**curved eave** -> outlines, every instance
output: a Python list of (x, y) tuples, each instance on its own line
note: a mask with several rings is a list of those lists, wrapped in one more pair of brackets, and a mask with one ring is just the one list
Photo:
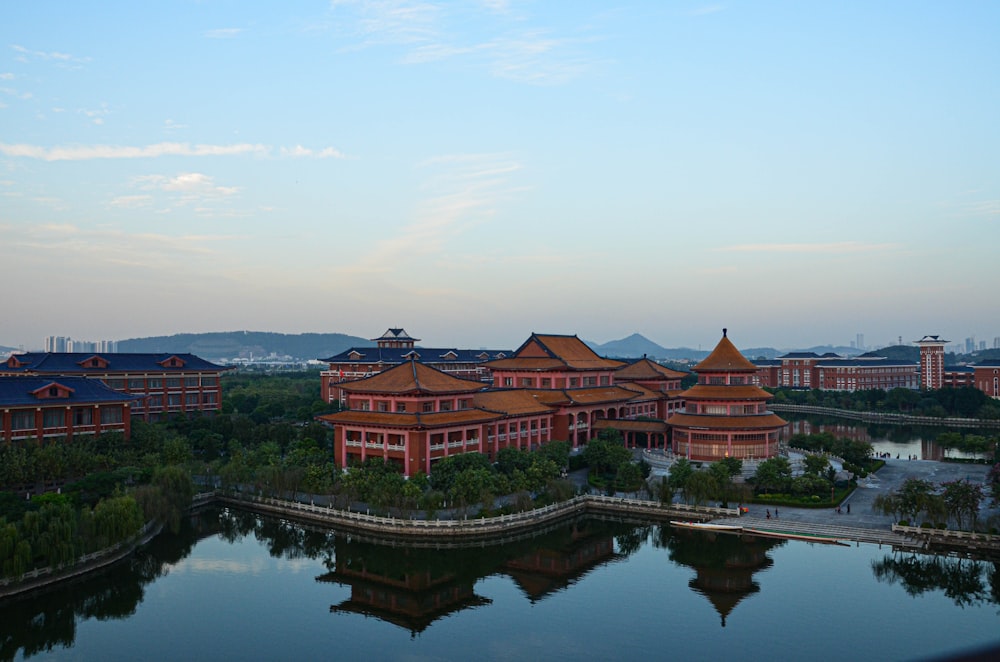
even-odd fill
[(767, 414), (740, 416), (725, 416), (697, 415), (682, 413), (676, 413), (668, 419), (668, 423), (673, 427), (692, 429), (704, 429), (708, 430), (715, 429), (738, 430), (765, 430), (778, 429), (786, 425), (786, 421), (773, 413), (769, 412)]

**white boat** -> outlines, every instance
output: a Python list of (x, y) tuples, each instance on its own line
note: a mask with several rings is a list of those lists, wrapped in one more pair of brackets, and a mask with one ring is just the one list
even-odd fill
[(742, 532), (744, 528), (740, 525), (717, 524), (709, 522), (670, 521), (671, 526), (682, 528), (708, 531), (727, 532)]

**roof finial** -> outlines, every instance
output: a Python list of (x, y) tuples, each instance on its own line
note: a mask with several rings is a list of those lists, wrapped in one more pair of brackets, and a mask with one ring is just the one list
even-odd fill
[(723, 336), (726, 337), (727, 335), (727, 328), (724, 327), (723, 330)]

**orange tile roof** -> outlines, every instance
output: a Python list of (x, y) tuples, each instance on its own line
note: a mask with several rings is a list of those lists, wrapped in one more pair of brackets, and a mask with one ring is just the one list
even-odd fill
[(551, 413), (553, 408), (545, 404), (534, 394), (522, 389), (510, 389), (508, 390), (484, 391), (476, 394), (473, 398), (473, 405), (478, 408), (494, 412), (501, 412), (508, 415), (543, 414)]
[(409, 361), (362, 380), (340, 383), (338, 387), (350, 393), (402, 394), (409, 393), (467, 393), (479, 391), (488, 386), (481, 382), (456, 378), (441, 371), (416, 361)]
[(733, 400), (764, 400), (774, 398), (772, 394), (755, 385), (715, 385), (697, 384), (683, 392), (683, 396), (688, 399)]
[(648, 395), (624, 388), (616, 386), (610, 387), (602, 387), (573, 389), (569, 389), (564, 392), (571, 402), (578, 404), (590, 404), (610, 402), (625, 402), (638, 399), (647, 399)]
[(509, 358), (486, 362), (484, 365), (490, 369), (499, 370), (533, 370), (537, 371), (554, 370), (560, 370), (565, 369), (565, 365), (562, 361), (552, 358)]
[(694, 415), (683, 413), (676, 413), (669, 418), (670, 425), (676, 427), (691, 428), (736, 430), (741, 429), (751, 430), (774, 429), (782, 427), (786, 424), (785, 420), (770, 412), (763, 415), (733, 416)]
[(626, 390), (631, 391), (636, 394), (638, 398), (645, 399), (659, 399), (663, 394), (662, 392), (654, 390), (636, 383), (629, 383), (628, 382), (621, 384), (616, 384), (616, 387)]
[(746, 358), (740, 352), (728, 338), (724, 328), (724, 335), (715, 348), (706, 358), (693, 367), (694, 372), (729, 371), (745, 371), (756, 372), (756, 366)]
[(686, 377), (689, 373), (677, 371), (666, 367), (646, 358), (644, 358), (618, 369), (615, 374), (616, 380), (627, 380), (672, 379), (680, 379)]
[[(533, 333), (515, 353), (514, 360), (535, 360), (548, 358), (557, 360), (561, 366), (575, 370), (585, 370), (616, 369), (624, 364), (623, 362), (602, 358), (581, 340), (577, 336), (551, 335)], [(550, 369), (546, 363), (546, 367), (540, 369)], [(532, 363), (524, 363), (525, 367)], [(493, 368), (492, 363), (487, 365)]]

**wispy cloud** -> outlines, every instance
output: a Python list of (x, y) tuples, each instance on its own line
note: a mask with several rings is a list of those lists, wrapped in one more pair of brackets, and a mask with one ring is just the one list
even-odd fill
[(29, 92), (23, 92), (14, 88), (6, 87), (0, 87), (0, 93), (20, 100), (26, 100), (31, 99), (33, 95)]
[(13, 80), (14, 78), (14, 74), (7, 72), (2, 72), (4, 73), (0, 73), (0, 80)]
[(110, 112), (105, 104), (102, 104), (101, 108), (97, 109), (85, 109), (81, 108), (77, 112), (89, 118), (95, 125), (102, 125), (104, 122), (104, 117), (108, 115)]
[(522, 166), (508, 154), (464, 154), (440, 156), (427, 160), (417, 166), (429, 173), (423, 188), (426, 196), (415, 205), (412, 219), (409, 223), (379, 242), (372, 251), (366, 252), (355, 264), (342, 266), (339, 271), (343, 273), (368, 273), (389, 271), (392, 265), (402, 263), (418, 256), (423, 260), (442, 254), (449, 241), (475, 225), (488, 221), (496, 212), (497, 206), (520, 189), (509, 180)]
[[(80, 145), (45, 147), (36, 145), (0, 143), (0, 154), (11, 157), (31, 158), (46, 161), (77, 161), (111, 159), (155, 158), (167, 156), (181, 156), (190, 157), (250, 155), (267, 156), (274, 150), (268, 145), (244, 143), (224, 145), (200, 144), (192, 145), (188, 143), (170, 142), (161, 142), (156, 144), (141, 146), (113, 145)], [(285, 157), (346, 158), (343, 153), (332, 147), (317, 149), (306, 148), (298, 145), (291, 148), (280, 148), (279, 153)]]
[(56, 63), (62, 66), (78, 66), (90, 61), (90, 57), (79, 57), (66, 53), (55, 51), (42, 51), (32, 50), (17, 44), (12, 44), (10, 47), (19, 54), (15, 57), (18, 61), (25, 62), (36, 60)]
[(719, 247), (713, 250), (729, 252), (782, 253), (816, 253), (839, 254), (893, 250), (900, 248), (899, 244), (890, 243), (870, 244), (859, 242), (850, 241), (846, 242), (816, 243), (783, 243), (745, 244)]
[(708, 5), (693, 9), (688, 12), (688, 15), (693, 16), (698, 16), (712, 14), (720, 12), (724, 10), (724, 5), (714, 4), (712, 5)]
[(205, 37), (215, 39), (228, 39), (238, 37), (244, 30), (241, 28), (220, 28), (218, 29), (207, 30), (204, 34)]
[[(519, 82), (538, 85), (560, 84), (576, 78), (596, 63), (578, 47), (592, 40), (556, 35), (544, 27), (523, 27), (531, 18), (520, 14), (517, 18), (518, 29), (512, 33), (503, 29), (510, 21), (497, 26), (496, 34), (483, 39), (469, 39), (464, 33), (464, 20), (454, 18), (459, 14), (454, 5), (416, 0), (334, 0), (333, 7), (354, 9), (354, 33), (362, 42), (355, 47), (395, 46), (407, 49), (399, 60), (401, 64), (418, 65), (455, 58), (463, 58), (499, 77)], [(467, 12), (478, 11), (486, 13), (486, 24), (491, 27), (496, 21), (496, 14), (511, 15), (509, 3), (502, 0), (486, 0), (477, 8), (463, 8)]]
[(61, 262), (73, 255), (86, 256), (87, 263), (96, 266), (126, 266), (146, 269), (169, 268), (185, 256), (208, 256), (216, 253), (215, 245), (230, 241), (233, 237), (221, 235), (196, 234), (176, 235), (146, 232), (132, 233), (115, 229), (90, 229), (70, 224), (40, 224), (5, 234), (13, 237), (10, 242), (14, 248), (39, 260)]
[(166, 119), (164, 122), (164, 130), (169, 131), (187, 129), (188, 125), (181, 124), (171, 119)]
[(165, 156), (221, 156), (251, 154), (267, 154), (270, 148), (264, 145), (243, 143), (227, 145), (211, 145), (207, 144), (193, 145), (186, 143), (163, 142), (144, 146), (86, 145), (62, 146), (48, 148), (36, 145), (0, 143), (0, 154), (12, 157), (32, 158), (47, 161), (73, 161), (103, 159), (155, 158)]
[(332, 147), (323, 148), (318, 150), (304, 147), (299, 145), (290, 148), (282, 147), (280, 151), (282, 156), (296, 158), (336, 158), (341, 159), (348, 157), (338, 150)]

